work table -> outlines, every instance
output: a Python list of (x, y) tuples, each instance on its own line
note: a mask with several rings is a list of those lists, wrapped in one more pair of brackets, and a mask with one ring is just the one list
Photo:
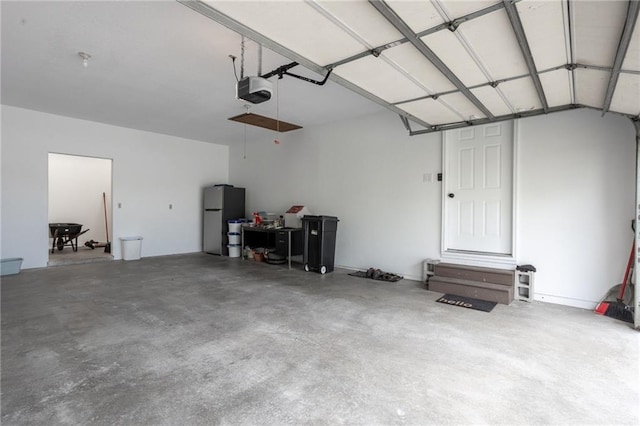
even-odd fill
[(269, 248), (274, 247), (277, 254), (287, 257), (288, 266), (291, 270), (291, 256), (299, 255), (303, 254), (303, 232), (302, 228), (292, 228), (288, 227), (278, 228), (271, 228), (256, 226), (242, 225), (241, 240), (242, 245), (241, 258), (245, 260), (244, 251), (245, 244), (248, 244), (252, 247), (262, 247)]

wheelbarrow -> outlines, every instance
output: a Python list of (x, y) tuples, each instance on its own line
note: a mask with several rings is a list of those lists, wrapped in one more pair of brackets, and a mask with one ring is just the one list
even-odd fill
[(77, 240), (79, 236), (89, 231), (89, 229), (82, 231), (82, 225), (74, 223), (49, 223), (50, 237), (53, 239), (51, 253), (54, 253), (56, 247), (61, 252), (66, 245), (71, 245), (73, 251), (77, 251), (78, 247)]

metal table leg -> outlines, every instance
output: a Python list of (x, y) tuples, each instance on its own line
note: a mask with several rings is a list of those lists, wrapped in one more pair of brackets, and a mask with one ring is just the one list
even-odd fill
[(288, 239), (288, 265), (290, 271), (291, 269), (291, 241), (292, 235), (290, 230), (288, 233), (289, 234)]

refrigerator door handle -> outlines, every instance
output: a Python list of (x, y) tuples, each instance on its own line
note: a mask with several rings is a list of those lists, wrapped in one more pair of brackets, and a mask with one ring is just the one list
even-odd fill
[(205, 209), (205, 211), (220, 211), (223, 209), (217, 208), (215, 209)]

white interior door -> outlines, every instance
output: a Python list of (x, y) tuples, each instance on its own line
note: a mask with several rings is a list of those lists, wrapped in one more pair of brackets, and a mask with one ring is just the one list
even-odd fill
[(508, 121), (487, 125), (447, 131), (444, 136), (444, 156), (443, 245), (444, 251), (508, 255), (512, 254), (513, 142), (513, 121)]

